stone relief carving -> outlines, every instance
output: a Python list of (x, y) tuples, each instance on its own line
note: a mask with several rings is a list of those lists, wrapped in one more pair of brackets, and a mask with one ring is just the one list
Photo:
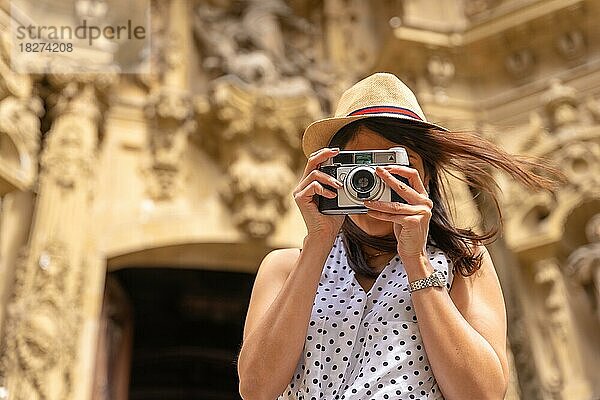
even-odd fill
[(582, 141), (569, 144), (559, 151), (555, 158), (563, 171), (567, 176), (569, 182), (568, 186), (581, 194), (588, 194), (592, 195), (597, 192), (600, 185), (600, 175), (596, 172), (600, 170), (600, 143), (591, 141), (585, 142)]
[(514, 308), (509, 322), (510, 330), (510, 344), (513, 354), (518, 375), (518, 381), (522, 394), (522, 399), (542, 400), (542, 395), (539, 382), (538, 369), (535, 364), (531, 343), (530, 333), (522, 312), (521, 306), (517, 305), (518, 308)]
[(520, 79), (525, 77), (531, 74), (535, 66), (535, 58), (534, 54), (532, 50), (528, 48), (524, 48), (516, 51), (506, 57), (505, 61), (505, 65), (509, 73), (515, 78)]
[(563, 33), (556, 38), (556, 47), (559, 54), (566, 60), (574, 60), (584, 55), (586, 51), (586, 46), (584, 36), (584, 34), (581, 29), (575, 28)]
[(150, 197), (156, 200), (167, 200), (173, 198), (178, 192), (180, 188), (180, 173), (181, 159), (188, 141), (188, 136), (196, 128), (193, 105), (190, 95), (185, 91), (167, 87), (161, 87), (157, 92), (150, 95), (145, 111), (149, 122), (150, 157), (142, 172), (148, 177), (146, 189)]
[(586, 236), (589, 243), (581, 246), (571, 253), (567, 261), (565, 269), (566, 273), (573, 278), (575, 282), (583, 287), (590, 302), (591, 308), (596, 312), (596, 316), (600, 322), (600, 213), (590, 218), (585, 227)]
[(563, 84), (558, 80), (552, 80), (547, 91), (542, 95), (543, 107), (541, 111), (532, 113), (529, 126), (522, 136), (511, 144), (510, 150), (522, 154), (528, 154), (549, 159), (565, 174), (567, 182), (556, 195), (544, 192), (534, 193), (523, 191), (521, 187), (507, 181), (503, 182), (502, 187), (508, 194), (506, 198), (506, 214), (519, 225), (521, 231), (525, 228), (528, 233), (535, 234), (542, 232), (556, 214), (562, 196), (595, 196), (600, 185), (600, 176), (594, 172), (600, 169), (600, 146), (592, 129), (596, 125), (589, 104), (581, 105), (577, 91)]
[[(53, 95), (47, 98), (52, 124), (42, 151), (35, 219), (27, 251), (16, 268), (13, 296), (9, 303), (6, 322), (7, 330), (3, 344), (1, 376), (6, 376), (6, 386), (13, 399), (70, 399), (74, 385), (73, 374), (81, 325), (81, 318), (84, 286), (82, 281), (86, 260), (80, 253), (86, 235), (68, 235), (74, 227), (63, 222), (71, 218), (83, 224), (82, 214), (87, 213), (91, 198), (91, 182), (103, 103), (100, 93), (115, 76), (79, 75), (75, 77), (67, 75), (49, 75), (47, 80), (53, 87)], [(74, 228), (88, 232), (83, 225)]]
[(296, 77), (301, 76), (308, 80), (325, 109), (329, 106), (331, 95), (330, 87), (337, 81), (329, 63), (318, 56), (320, 40), (322, 33), (318, 22), (310, 22), (294, 14), (289, 6), (283, 0), (253, 0), (248, 2), (214, 1), (198, 3), (194, 9), (194, 37), (198, 46), (203, 70), (208, 76), (209, 81), (225, 75), (235, 75), (247, 83), (264, 84), (277, 82), (281, 77)]
[[(287, 4), (281, 0), (251, 0), (243, 3), (229, 2), (200, 2), (195, 9), (194, 33), (203, 57), (203, 65), (213, 72), (213, 78), (226, 74), (233, 74), (242, 77), (257, 79), (261, 78), (259, 65), (268, 59), (280, 75), (289, 76), (299, 74), (308, 61), (300, 48), (289, 45), (284, 31), (290, 30), (314, 35), (313, 28), (307, 21), (295, 15)], [(255, 68), (255, 76), (248, 76), (247, 66), (244, 65), (244, 60), (259, 64)]]
[(545, 398), (558, 399), (585, 398), (589, 395), (589, 389), (583, 377), (583, 369), (581, 355), (577, 343), (576, 333), (570, 308), (570, 302), (561, 269), (561, 265), (556, 258), (549, 258), (538, 261), (533, 264), (534, 281), (537, 287), (539, 305), (538, 312), (538, 325), (544, 341), (547, 347), (539, 355), (544, 361), (540, 370), (540, 377)]
[(188, 84), (188, 35), (189, 24), (180, 20), (188, 11), (188, 2), (163, 2), (153, 1), (152, 5), (157, 7), (153, 15), (153, 32), (156, 37), (156, 42), (153, 46), (153, 56), (151, 60), (156, 71), (144, 82), (150, 91), (144, 109), (148, 124), (148, 154), (141, 167), (141, 172), (146, 178), (146, 192), (152, 200), (163, 201), (171, 200), (178, 195), (181, 187), (181, 164), (189, 136), (196, 128), (193, 103)]
[[(50, 96), (48, 100), (48, 104), (51, 110), (51, 116), (55, 117), (52, 127), (47, 137), (44, 151), (41, 156), (41, 176), (50, 178), (63, 190), (73, 190), (78, 181), (89, 179), (92, 173), (93, 153), (84, 153), (81, 149), (89, 149), (80, 131), (90, 123), (96, 130), (101, 114), (101, 103), (98, 98), (98, 88), (106, 86), (111, 82), (109, 77), (101, 77), (97, 79), (91, 75), (81, 77), (77, 80), (72, 80), (73, 76), (65, 75), (54, 75), (50, 79), (57, 89), (57, 94)], [(77, 115), (77, 118), (63, 118), (65, 114)]]
[(37, 155), (39, 150), (40, 132), (40, 118), (44, 111), (41, 99), (34, 92), (31, 77), (12, 72), (9, 59), (10, 46), (8, 33), (2, 33), (0, 37), (0, 194), (13, 189), (25, 190), (33, 185), (37, 174)]
[(577, 124), (581, 121), (581, 115), (578, 109), (579, 100), (577, 98), (577, 94), (576, 90), (570, 87), (563, 85), (560, 80), (554, 79), (550, 83), (550, 87), (544, 95), (542, 99), (545, 105), (545, 109), (550, 127), (554, 134), (560, 134), (564, 128)]
[[(242, 4), (233, 2), (203, 2), (195, 8), (194, 34), (202, 57), (203, 66), (209, 73), (208, 94), (196, 97), (196, 111), (203, 130), (202, 146), (214, 156), (225, 171), (226, 177), (220, 191), (222, 198), (231, 210), (234, 224), (251, 238), (263, 239), (273, 232), (277, 221), (287, 210), (288, 196), (296, 180), (296, 170), (300, 163), (300, 138), (302, 129), (321, 114), (319, 100), (325, 100), (314, 88), (327, 81), (327, 73), (320, 73), (306, 50), (309, 43), (299, 43), (293, 40), (293, 33), (299, 31), (309, 35), (314, 29), (307, 21), (293, 14), (289, 6), (280, 0), (258, 1), (253, 0)], [(305, 76), (303, 71), (317, 71)]]
[[(66, 244), (58, 240), (51, 240), (37, 253), (37, 257), (22, 257), (17, 267), (16, 279), (13, 300), (8, 307), (6, 332), (3, 353), (7, 356), (2, 361), (2, 376), (8, 371), (18, 368), (21, 372), (19, 384), (12, 386), (11, 399), (36, 399), (69, 398), (73, 383), (70, 370), (75, 356), (81, 314), (80, 277), (76, 280), (74, 287), (67, 287), (69, 271), (68, 250)], [(59, 372), (60, 384), (51, 389), (47, 381), (48, 375), (54, 370)], [(33, 264), (27, 265), (27, 260)]]
[(562, 392), (569, 373), (567, 366), (572, 365), (570, 344), (568, 338), (570, 323), (567, 297), (558, 262), (553, 259), (538, 261), (534, 266), (534, 281), (541, 291), (542, 306), (539, 325), (550, 349), (546, 355), (548, 363), (548, 367), (543, 369), (542, 378), (542, 388), (548, 398), (557, 399), (564, 399)]
[(218, 161), (225, 170), (226, 178), (220, 192), (224, 200), (231, 210), (234, 223), (251, 238), (264, 238), (274, 230), (278, 219), (287, 210), (288, 196), (297, 178), (295, 172), (300, 163), (300, 134), (305, 125), (319, 114), (319, 105), (310, 87), (302, 79), (287, 79), (276, 85), (259, 86), (246, 84), (236, 77), (227, 76), (214, 81), (208, 96), (197, 100), (197, 109), (203, 123), (212, 132), (204, 135), (204, 146)]

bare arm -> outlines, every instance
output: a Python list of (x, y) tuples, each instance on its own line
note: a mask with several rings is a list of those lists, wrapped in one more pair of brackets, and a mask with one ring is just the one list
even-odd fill
[(238, 360), (239, 389), (243, 399), (261, 399), (272, 400), (282, 393), (291, 380), (304, 345), (313, 303), (323, 266), (343, 221), (344, 217), (338, 215), (330, 216), (322, 215), (318, 210), (315, 196), (319, 195), (329, 198), (337, 197), (337, 193), (325, 188), (323, 185), (340, 188), (342, 184), (334, 178), (318, 170), (318, 165), (338, 153), (339, 149), (324, 148), (310, 155), (300, 182), (293, 192), (294, 198), (306, 225), (308, 233), (304, 241), (303, 251), (299, 254), (297, 248), (272, 252), (262, 261), (254, 286), (247, 315), (242, 348)]
[[(412, 298), (426, 352), (437, 381), (444, 395), (447, 400), (461, 399), (498, 400), (503, 399), (508, 383), (508, 367), (506, 349), (506, 312), (500, 285), (491, 260), (484, 247), (479, 250), (484, 252), (483, 264), (479, 271), (467, 278), (457, 274), (454, 279), (450, 294), (443, 288), (432, 287), (412, 292)], [(433, 269), (426, 256), (420, 260), (406, 261), (406, 267), (410, 281), (423, 278), (431, 273)]]
[[(450, 293), (444, 288), (431, 287), (412, 292), (411, 296), (424, 346), (433, 371), (440, 388), (447, 400), (477, 399), (482, 400), (502, 400), (508, 384), (508, 367), (506, 351), (506, 310), (500, 285), (491, 258), (483, 246), (476, 249), (483, 257), (481, 268), (467, 279), (456, 273)], [(372, 217), (394, 223), (394, 230), (398, 243), (398, 252), (404, 263), (410, 282), (429, 276), (434, 270), (424, 249), (427, 239), (433, 204), (430, 200), (417, 170), (403, 166), (392, 166), (384, 168), (377, 167), (378, 175), (406, 200), (407, 204), (388, 202), (365, 202)], [(392, 172), (408, 178), (410, 186), (392, 176)]]
[(244, 338), (238, 361), (238, 372), (240, 380), (240, 393), (244, 399), (274, 399), (283, 392), (291, 380), (303, 348), (313, 303), (322, 269), (333, 243), (334, 237), (307, 236), (301, 253), (296, 249), (277, 250), (266, 256), (260, 267), (252, 293), (244, 330)]

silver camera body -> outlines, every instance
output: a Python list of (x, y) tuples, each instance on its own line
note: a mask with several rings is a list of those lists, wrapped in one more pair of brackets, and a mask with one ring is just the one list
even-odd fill
[[(369, 210), (362, 204), (366, 200), (372, 200), (406, 202), (375, 173), (376, 166), (397, 165), (409, 166), (409, 160), (406, 150), (401, 147), (395, 147), (387, 150), (341, 151), (335, 156), (322, 163), (318, 169), (334, 177), (344, 184), (342, 189), (338, 189), (325, 185), (326, 188), (337, 193), (335, 198), (329, 199), (322, 196), (318, 197), (319, 211), (324, 214), (354, 214), (365, 213)], [(394, 175), (398, 179), (408, 184), (406, 178)]]

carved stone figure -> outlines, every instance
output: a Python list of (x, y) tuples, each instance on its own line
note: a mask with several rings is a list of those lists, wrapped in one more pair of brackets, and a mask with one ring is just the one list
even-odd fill
[(565, 270), (570, 275), (574, 277), (575, 281), (584, 288), (599, 321), (600, 321), (600, 213), (594, 215), (587, 223), (585, 229), (587, 238), (589, 243), (578, 248), (569, 256)]
[(542, 378), (543, 389), (550, 398), (558, 400), (565, 398), (562, 393), (568, 373), (565, 369), (565, 364), (570, 363), (570, 356), (567, 343), (569, 316), (566, 297), (559, 266), (555, 260), (548, 259), (535, 263), (534, 268), (535, 273), (534, 278), (535, 282), (540, 288), (542, 292), (542, 316), (539, 322), (545, 337), (550, 347), (548, 354), (550, 364)]
[(185, 56), (185, 52), (190, 43), (190, 35), (187, 20), (189, 11), (187, 2), (174, 1), (170, 3), (165, 15), (166, 22), (161, 35), (162, 44), (160, 57), (162, 61), (160, 74), (150, 88), (150, 94), (146, 102), (145, 111), (148, 122), (148, 157), (141, 171), (147, 178), (146, 192), (153, 200), (170, 200), (178, 194), (181, 175), (181, 160), (188, 142), (188, 137), (195, 129), (194, 109), (189, 91), (188, 60)]
[(560, 265), (556, 259), (552, 258), (536, 262), (533, 267), (534, 281), (539, 289), (541, 308), (539, 316), (539, 324), (544, 339), (549, 348), (543, 355), (547, 363), (541, 374), (542, 388), (548, 397), (554, 399), (569, 399), (577, 393), (585, 393), (587, 389), (582, 384), (582, 370), (580, 354), (574, 336), (574, 330), (567, 292), (561, 271)]
[(318, 102), (308, 84), (302, 79), (289, 79), (278, 84), (265, 86), (249, 85), (232, 75), (213, 81), (210, 94), (199, 111), (204, 126), (211, 130), (205, 134), (205, 148), (209, 149), (225, 170), (226, 177), (220, 193), (232, 212), (235, 224), (250, 237), (263, 239), (272, 233), (280, 216), (287, 211), (289, 201), (288, 197), (296, 179), (295, 171), (299, 164), (300, 132), (319, 112)]
[(160, 91), (151, 95), (145, 110), (149, 123), (149, 137), (150, 157), (143, 171), (148, 178), (146, 189), (150, 197), (156, 200), (169, 200), (179, 191), (181, 159), (188, 141), (188, 136), (196, 127), (192, 102), (188, 94), (184, 91), (164, 86)]

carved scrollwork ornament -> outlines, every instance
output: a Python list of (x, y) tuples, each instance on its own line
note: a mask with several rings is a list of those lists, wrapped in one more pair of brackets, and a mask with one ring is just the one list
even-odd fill
[(586, 47), (584, 35), (581, 29), (575, 28), (560, 34), (556, 40), (556, 47), (559, 54), (566, 60), (573, 60), (585, 55)]
[(515, 78), (520, 79), (528, 76), (532, 73), (535, 66), (535, 58), (534, 54), (532, 50), (528, 48), (524, 48), (513, 52), (513, 53), (506, 57), (505, 62), (506, 67), (509, 73)]
[(180, 187), (180, 178), (181, 159), (187, 146), (189, 136), (197, 127), (194, 117), (194, 106), (189, 94), (185, 91), (169, 87), (162, 87), (151, 95), (144, 110), (149, 122), (149, 157), (142, 169), (143, 174), (149, 178), (147, 182), (146, 190), (149, 196), (155, 200), (170, 200), (176, 195)]
[[(67, 277), (74, 272), (69, 267), (67, 257), (68, 248), (63, 242), (52, 240), (38, 252), (35, 258), (23, 253), (17, 268), (14, 295), (7, 308), (7, 322), (2, 361), (2, 375), (17, 370), (21, 372), (15, 377), (20, 380), (14, 395), (16, 399), (35, 398), (43, 399), (68, 398), (73, 384), (69, 369), (72, 364), (78, 341), (81, 311), (80, 273), (72, 280)], [(50, 392), (46, 380), (50, 371), (56, 369), (61, 377), (60, 393)], [(71, 287), (65, 286), (65, 282), (73, 282)]]
[(589, 300), (591, 307), (596, 313), (596, 317), (600, 322), (600, 213), (591, 217), (586, 224), (585, 229), (587, 238), (589, 243), (581, 246), (571, 253), (567, 261), (565, 269), (566, 273), (579, 285), (583, 288)]
[(562, 169), (567, 176), (568, 180), (568, 186), (579, 193), (588, 193), (592, 195), (596, 192), (600, 186), (600, 176), (597, 172), (600, 168), (600, 144), (593, 142), (587, 141), (585, 142), (573, 142), (559, 149), (557, 153), (553, 155), (557, 165), (561, 165)]
[(207, 97), (196, 101), (197, 109), (204, 126), (212, 132), (204, 135), (204, 147), (210, 150), (226, 173), (219, 193), (232, 214), (232, 222), (249, 237), (255, 239), (264, 239), (275, 230), (277, 222), (289, 207), (288, 194), (297, 178), (295, 171), (300, 164), (300, 132), (311, 120), (319, 115), (319, 105), (313, 91), (303, 81), (290, 78), (265, 87), (255, 84), (248, 84), (236, 77), (228, 76), (212, 82), (212, 88)]
[(550, 128), (556, 133), (560, 133), (559, 129), (579, 122), (581, 117), (580, 112), (578, 108), (579, 104), (579, 100), (577, 92), (574, 88), (564, 85), (559, 79), (551, 79), (549, 88), (541, 99), (544, 103), (547, 116), (550, 123)]

